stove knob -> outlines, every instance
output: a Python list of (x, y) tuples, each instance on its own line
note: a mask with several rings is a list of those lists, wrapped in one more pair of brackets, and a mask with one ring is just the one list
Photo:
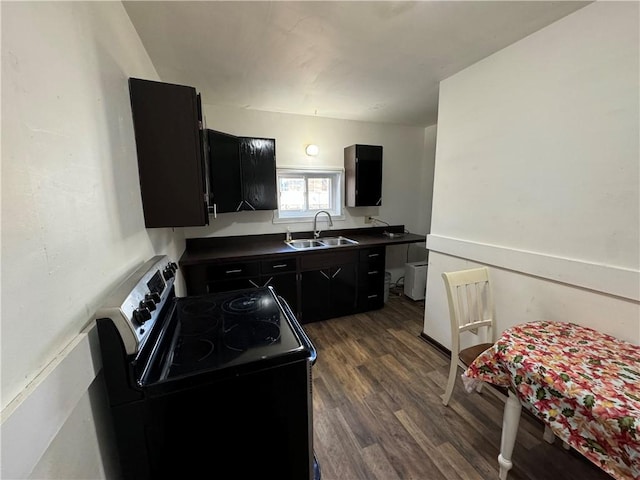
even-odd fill
[(168, 280), (174, 277), (175, 276), (174, 272), (170, 267), (166, 267), (163, 271), (163, 276), (165, 280)]
[(142, 307), (138, 307), (140, 308), (136, 308), (133, 312), (133, 318), (137, 323), (141, 325), (152, 317), (151, 312), (148, 308)]
[(145, 295), (145, 301), (151, 301), (155, 303), (159, 303), (161, 300), (160, 294), (156, 292), (150, 292)]
[(170, 262), (169, 265), (169, 266), (175, 273), (178, 269), (178, 265), (174, 262)]
[(155, 301), (150, 298), (149, 299), (149, 295), (146, 295), (144, 300), (140, 301), (139, 306), (141, 308), (145, 308), (149, 310), (149, 311), (153, 311), (157, 308), (156, 307)]

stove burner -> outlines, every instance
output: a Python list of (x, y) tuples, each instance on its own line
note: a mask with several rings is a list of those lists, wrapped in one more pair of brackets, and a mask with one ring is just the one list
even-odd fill
[(222, 303), (221, 308), (224, 313), (225, 332), (237, 322), (242, 322), (246, 319), (252, 321), (271, 322), (278, 325), (280, 321), (280, 310), (276, 302), (270, 296), (266, 295), (262, 292), (250, 292), (235, 296)]
[(259, 308), (260, 298), (257, 296), (249, 294), (246, 294), (230, 300), (223, 303), (222, 307), (223, 311), (228, 313), (239, 314), (243, 314), (250, 313), (255, 311)]
[(185, 301), (178, 303), (178, 318), (181, 325), (181, 329), (180, 334), (186, 336), (201, 335), (210, 331), (216, 328), (220, 321), (219, 309), (217, 304), (213, 299), (199, 298), (192, 298)]
[(233, 350), (240, 351), (244, 351), (249, 348), (274, 344), (279, 342), (280, 338), (280, 327), (272, 322), (256, 321), (247, 321), (234, 324), (227, 330), (225, 330), (224, 339), (225, 346)]
[(213, 343), (209, 340), (202, 338), (198, 338), (196, 339), (182, 339), (173, 359), (172, 365), (181, 366), (188, 366), (196, 364), (208, 358), (213, 352), (215, 348)]

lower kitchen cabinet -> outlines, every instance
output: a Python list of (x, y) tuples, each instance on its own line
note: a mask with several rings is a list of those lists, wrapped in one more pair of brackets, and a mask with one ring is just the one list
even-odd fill
[(289, 257), (273, 260), (232, 262), (209, 265), (208, 264), (192, 265), (182, 268), (186, 283), (187, 295), (199, 295), (203, 294), (266, 286), (273, 286), (276, 293), (284, 298), (294, 313), (297, 314), (298, 306), (297, 271), (296, 257)]
[(298, 293), (297, 270), (297, 262), (296, 257), (284, 258), (286, 259), (278, 258), (271, 260), (265, 260), (261, 261), (261, 267), (260, 286), (272, 286), (277, 294), (285, 299), (294, 314), (298, 316)]
[(272, 286), (277, 294), (285, 299), (292, 311), (302, 324), (383, 308), (386, 246), (372, 246), (364, 248), (339, 248), (299, 254), (276, 255), (244, 260), (236, 256), (235, 261), (220, 261), (185, 265), (181, 267), (186, 282), (187, 296), (255, 287)]
[(346, 252), (328, 253), (304, 256), (301, 260), (301, 292), (300, 323), (307, 323), (341, 316), (353, 313), (356, 305), (356, 278), (358, 255), (356, 249)]
[(384, 286), (385, 264), (385, 256), (386, 248), (383, 246), (364, 249), (360, 249), (359, 256), (358, 281), (357, 310), (361, 312), (382, 308), (384, 305)]

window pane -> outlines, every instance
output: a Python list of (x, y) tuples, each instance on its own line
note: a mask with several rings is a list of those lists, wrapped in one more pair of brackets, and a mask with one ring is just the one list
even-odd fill
[(341, 195), (342, 181), (342, 172), (333, 170), (322, 171), (318, 170), (311, 171), (291, 169), (277, 169), (278, 195), (278, 209), (273, 222), (296, 221), (310, 221), (318, 210), (326, 210), (333, 216), (342, 216), (342, 199)]
[(316, 177), (314, 178), (308, 178), (308, 193), (309, 209), (312, 210), (329, 209), (331, 206), (331, 178), (323, 177)]
[(305, 185), (305, 181), (304, 177), (287, 177), (281, 176), (279, 179), (280, 201), (279, 209), (285, 211), (298, 211), (305, 210), (305, 193), (304, 189)]

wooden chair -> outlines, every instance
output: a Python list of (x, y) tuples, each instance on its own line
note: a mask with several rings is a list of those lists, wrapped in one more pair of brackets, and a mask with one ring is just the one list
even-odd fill
[[(494, 344), (493, 335), (495, 318), (493, 297), (488, 268), (482, 267), (452, 272), (446, 272), (442, 274), (447, 293), (450, 317), (452, 346), (451, 351), (451, 360), (448, 381), (445, 392), (442, 397), (444, 406), (448, 405), (458, 376), (458, 367), (465, 369), (479, 355)], [(461, 337), (464, 333), (470, 339), (466, 342), (472, 346), (461, 349)], [(497, 394), (503, 401), (507, 398), (503, 393), (493, 388), (488, 388), (491, 392)], [(482, 383), (476, 391), (481, 391)]]
[[(447, 293), (450, 316), (452, 343), (449, 376), (445, 392), (442, 397), (445, 407), (449, 402), (458, 376), (458, 367), (465, 369), (478, 356), (494, 344), (493, 333), (495, 322), (495, 309), (488, 267), (481, 267), (472, 269), (442, 273)], [(476, 342), (470, 342), (471, 346), (461, 349), (461, 333), (476, 334)], [(508, 394), (506, 390), (491, 386), (488, 390), (505, 402)], [(553, 443), (555, 436), (549, 426), (545, 424), (543, 438), (549, 443)], [(479, 394), (482, 390), (482, 383), (476, 390)], [(569, 450), (569, 445), (563, 441), (563, 447)]]

